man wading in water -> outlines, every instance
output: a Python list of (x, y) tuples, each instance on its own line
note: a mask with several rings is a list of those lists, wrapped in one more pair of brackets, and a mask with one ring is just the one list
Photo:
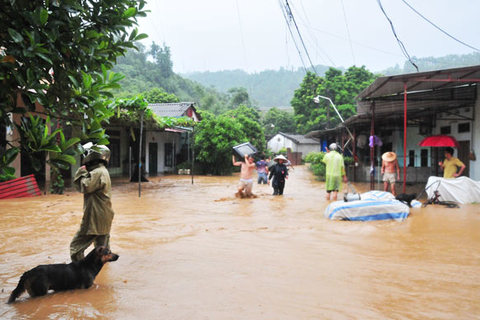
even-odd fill
[(249, 155), (245, 155), (244, 162), (236, 161), (234, 154), (232, 157), (232, 162), (234, 166), (241, 166), (240, 183), (238, 187), (238, 192), (234, 195), (241, 198), (248, 197), (253, 197), (252, 189), (253, 187), (253, 173), (255, 169), (255, 163), (253, 157)]

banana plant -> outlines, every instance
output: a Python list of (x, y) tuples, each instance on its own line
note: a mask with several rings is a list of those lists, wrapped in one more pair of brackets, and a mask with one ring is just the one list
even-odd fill
[(79, 137), (74, 137), (67, 140), (66, 139), (63, 132), (60, 130), (59, 135), (60, 139), (59, 140), (58, 147), (60, 148), (60, 152), (49, 152), (49, 159), (48, 161), (51, 166), (64, 170), (68, 170), (70, 165), (76, 164), (76, 156), (83, 152), (79, 143), (81, 141)]

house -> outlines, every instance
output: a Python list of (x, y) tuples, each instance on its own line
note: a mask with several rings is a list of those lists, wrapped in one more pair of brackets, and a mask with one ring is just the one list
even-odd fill
[[(162, 130), (152, 128), (146, 131), (145, 136), (145, 167), (149, 175), (157, 175), (158, 173), (173, 172), (178, 164), (191, 160), (190, 156), (191, 148), (193, 144), (190, 128), (169, 128)], [(198, 113), (197, 114), (194, 102), (180, 102), (178, 103), (162, 103), (150, 104), (149, 107), (158, 117), (172, 117), (174, 118), (187, 117), (198, 123), (201, 119)]]
[(300, 159), (306, 155), (311, 152), (316, 152), (320, 151), (320, 144), (318, 140), (312, 138), (308, 138), (303, 135), (289, 134), (280, 132), (273, 136), (267, 143), (267, 148), (273, 152), (278, 153), (282, 149), (290, 149), (291, 152), (299, 154)]
[[(404, 182), (426, 182), (430, 175), (441, 175), (437, 162), (443, 159), (443, 148), (420, 147), (419, 143), (424, 137), (437, 134), (447, 134), (456, 138), (460, 145), (455, 155), (465, 163), (468, 169), (465, 174), (476, 180), (480, 180), (480, 162), (476, 161), (476, 154), (480, 152), (480, 87), (480, 66), (466, 67), (380, 77), (357, 96), (357, 114), (334, 129), (310, 132), (307, 136), (318, 138), (325, 141), (343, 141), (355, 157), (357, 164), (353, 169), (353, 175), (357, 181), (380, 181), (381, 153), (392, 150), (397, 153), (399, 164), (407, 169), (402, 172)], [(376, 136), (382, 141), (381, 145), (369, 146), (370, 136)], [(353, 134), (355, 141), (349, 141), (346, 131), (347, 126)]]
[[(176, 166), (183, 162), (191, 160), (192, 137), (190, 133), (192, 129), (179, 127), (171, 128), (160, 128), (155, 121), (145, 121), (142, 133), (141, 158), (144, 165), (145, 173), (150, 176), (154, 176), (160, 173), (174, 172)], [(140, 123), (112, 120), (107, 132), (110, 137), (111, 161), (110, 159), (109, 171), (112, 176), (129, 176), (131, 178), (138, 166), (140, 130)], [(175, 118), (188, 117), (197, 122), (200, 121), (200, 117), (195, 108), (195, 103), (191, 102), (181, 102), (177, 103), (155, 103), (148, 106), (154, 113), (157, 117), (170, 117)]]

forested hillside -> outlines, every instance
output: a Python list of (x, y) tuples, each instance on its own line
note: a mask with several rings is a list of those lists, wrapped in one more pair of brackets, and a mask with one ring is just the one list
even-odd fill
[[(297, 89), (305, 76), (305, 71), (302, 67), (295, 70), (289, 70), (282, 68), (278, 70), (266, 70), (261, 72), (250, 74), (242, 70), (229, 70), (214, 72), (195, 72), (182, 75), (187, 78), (198, 82), (206, 86), (212, 86), (222, 92), (226, 92), (233, 87), (242, 87), (246, 88), (254, 103), (260, 107), (272, 107), (289, 106), (295, 89)], [(328, 67), (320, 65), (315, 68), (321, 77), (328, 68)]]
[[(441, 57), (436, 58), (432, 57), (418, 58), (414, 57), (412, 59), (418, 67), (420, 72), (440, 69), (444, 69), (461, 67), (477, 65), (480, 65), (480, 53), (471, 53), (473, 54), (457, 55), (449, 55)], [(416, 72), (415, 67), (409, 62), (407, 60), (401, 68), (399, 65), (392, 67), (380, 72), (381, 74), (388, 75), (392, 75), (399, 74)]]
[[(231, 108), (233, 95), (247, 95), (252, 104), (262, 109), (274, 107), (290, 106), (295, 91), (301, 84), (305, 76), (305, 69), (288, 70), (284, 68), (277, 70), (268, 70), (251, 74), (241, 70), (230, 70), (214, 72), (196, 72), (182, 75), (174, 74), (169, 46), (161, 47), (153, 43), (151, 47), (139, 46), (139, 51), (129, 50), (125, 57), (120, 57), (114, 70), (125, 75), (121, 90), (116, 92), (117, 96), (123, 97), (140, 93), (155, 88), (162, 87), (166, 92), (175, 94), (180, 100), (192, 100), (198, 103), (201, 107), (218, 114)], [(463, 55), (449, 55), (442, 57), (413, 58), (420, 71), (476, 65), (480, 65), (480, 53), (474, 53)], [(406, 61), (402, 67), (398, 65), (379, 72), (382, 75), (390, 75), (415, 72), (414, 67)], [(324, 76), (328, 67), (320, 65), (316, 67), (319, 76)], [(245, 92), (240, 88), (246, 88)], [(346, 69), (338, 68), (343, 71)]]
[[(194, 80), (206, 86), (212, 86), (222, 92), (227, 92), (230, 87), (245, 87), (248, 91), (252, 100), (260, 107), (283, 106), (289, 106), (292, 99), (294, 90), (297, 89), (305, 76), (305, 72), (303, 68), (292, 70), (282, 68), (279, 70), (269, 70), (257, 73), (250, 74), (242, 70), (236, 70), (212, 72), (197, 72), (185, 74), (184, 77)], [(442, 57), (413, 58), (420, 71), (425, 71), (475, 65), (480, 65), (480, 53), (473, 53), (464, 55), (449, 55)], [(399, 65), (384, 70), (378, 71), (378, 74), (385, 75), (390, 75), (415, 72), (414, 68), (407, 60), (401, 68)], [(317, 66), (317, 71), (319, 76), (323, 76), (328, 67), (322, 66)], [(343, 70), (343, 68), (337, 68)]]

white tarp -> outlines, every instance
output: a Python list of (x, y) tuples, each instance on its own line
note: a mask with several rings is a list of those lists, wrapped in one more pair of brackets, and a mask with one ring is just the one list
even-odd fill
[(440, 195), (439, 200), (442, 201), (453, 201), (464, 204), (469, 203), (480, 202), (480, 182), (476, 181), (464, 176), (456, 178), (448, 179), (434, 176), (430, 176), (426, 186), (426, 192), (429, 199), (433, 197), (434, 191), (438, 190)]
[(363, 221), (384, 220), (391, 219), (399, 221), (402, 221), (408, 217), (410, 208), (405, 204), (395, 199), (395, 198), (390, 192), (376, 191), (371, 191), (361, 194), (361, 200), (348, 202), (340, 201), (332, 202), (326, 209), (324, 215), (327, 219), (338, 220)]

